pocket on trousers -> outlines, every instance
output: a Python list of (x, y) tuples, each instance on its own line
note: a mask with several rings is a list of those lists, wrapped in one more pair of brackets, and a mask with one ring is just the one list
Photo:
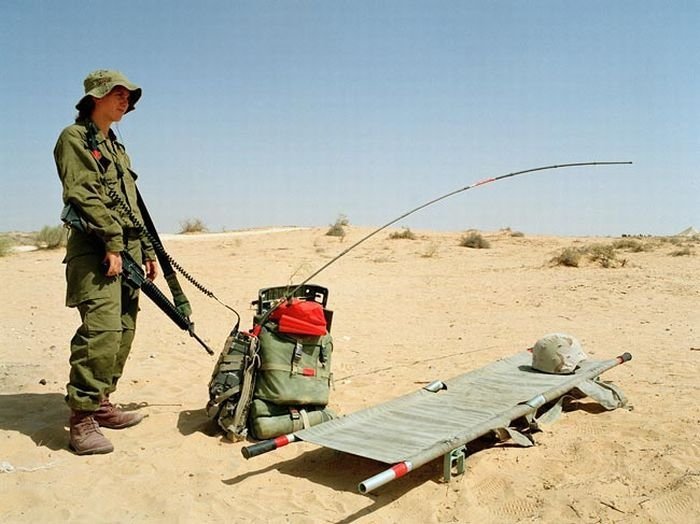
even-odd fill
[(83, 328), (89, 333), (98, 333), (110, 331), (122, 332), (122, 327), (120, 307), (119, 301), (115, 301), (109, 298), (98, 298), (85, 301), (78, 306), (83, 319)]
[(66, 263), (66, 280), (67, 284), (66, 303), (67, 307), (74, 307), (88, 300), (104, 298), (112, 298), (117, 305), (119, 304), (121, 290), (120, 277), (107, 277), (103, 274), (101, 265), (102, 257), (93, 253), (73, 257)]

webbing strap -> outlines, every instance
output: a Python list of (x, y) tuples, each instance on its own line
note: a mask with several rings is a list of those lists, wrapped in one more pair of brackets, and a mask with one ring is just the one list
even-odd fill
[(501, 427), (493, 430), (494, 433), (499, 440), (504, 441), (510, 438), (517, 444), (523, 447), (531, 447), (535, 444), (533, 438), (528, 434), (524, 433), (513, 427)]
[(237, 394), (240, 390), (240, 386), (234, 386), (229, 389), (218, 396), (213, 400), (213, 404), (219, 404), (225, 400), (226, 400), (235, 394)]
[(245, 357), (240, 389), (240, 396), (236, 406), (229, 434), (233, 440), (240, 440), (246, 437), (247, 430), (247, 420), (250, 404), (252, 400), (255, 382), (255, 372), (260, 363), (260, 358), (257, 352), (258, 339), (255, 337), (250, 337), (248, 351)]
[[(280, 364), (270, 363), (262, 363), (258, 370), (263, 371), (280, 371), (289, 373), (293, 373), (301, 375), (308, 376), (301, 372), (304, 368), (296, 365), (293, 366)], [(314, 370), (314, 377), (324, 378), (328, 378), (330, 374), (327, 369), (317, 370), (314, 368), (309, 368)]]
[(299, 412), (303, 425), (304, 430), (305, 429), (311, 427), (311, 425), (307, 411), (304, 409), (299, 410)]

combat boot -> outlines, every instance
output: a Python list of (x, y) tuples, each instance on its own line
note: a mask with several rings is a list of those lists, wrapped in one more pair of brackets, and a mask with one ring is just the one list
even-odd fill
[(107, 398), (101, 401), (99, 409), (94, 412), (94, 417), (99, 426), (110, 429), (121, 429), (133, 426), (141, 422), (145, 418), (143, 414), (136, 412), (126, 412), (113, 405)]
[(78, 455), (101, 454), (109, 453), (114, 450), (113, 446), (109, 440), (103, 435), (98, 424), (93, 415), (93, 412), (79, 411), (72, 411), (70, 418), (70, 448)]

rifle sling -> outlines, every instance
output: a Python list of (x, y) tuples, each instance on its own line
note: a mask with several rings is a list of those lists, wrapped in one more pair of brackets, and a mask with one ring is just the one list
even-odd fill
[[(160, 238), (140, 192), (136, 187), (137, 199), (137, 204), (142, 216), (144, 224), (143, 224), (150, 235), (156, 240), (158, 244), (162, 245)], [(164, 256), (160, 249), (157, 249), (154, 245), (154, 249), (159, 263), (163, 271), (164, 276), (168, 276), (175, 273), (175, 272), (168, 258)]]
[(162, 269), (167, 284), (175, 301), (179, 304), (185, 304), (186, 311), (191, 312), (188, 299), (181, 287), (178, 281), (176, 273), (173, 268), (169, 258), (161, 248), (162, 244), (160, 238), (140, 192), (136, 186), (137, 204), (143, 220), (143, 225), (155, 245), (153, 246), (158, 261)]

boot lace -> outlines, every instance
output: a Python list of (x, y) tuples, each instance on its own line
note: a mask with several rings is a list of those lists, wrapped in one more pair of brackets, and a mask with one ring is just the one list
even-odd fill
[(76, 425), (76, 427), (79, 427), (82, 433), (86, 434), (93, 433), (99, 433), (101, 434), (99, 425), (93, 416), (88, 416), (80, 420)]

